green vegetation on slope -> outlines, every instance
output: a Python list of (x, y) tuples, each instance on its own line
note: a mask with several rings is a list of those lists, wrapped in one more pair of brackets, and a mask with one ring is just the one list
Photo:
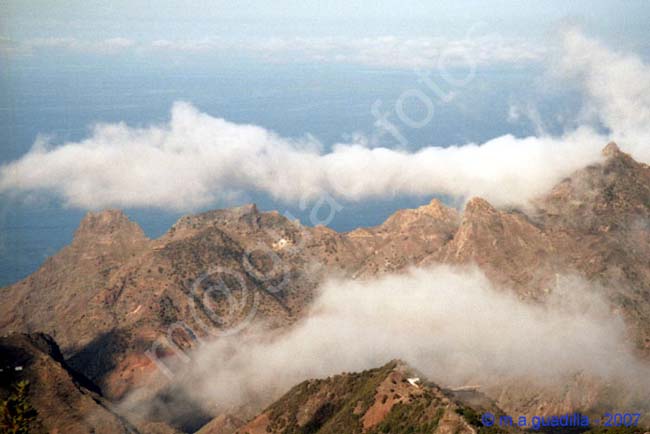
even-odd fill
[(29, 427), (31, 423), (36, 417), (36, 412), (29, 400), (28, 393), (29, 385), (28, 381), (23, 380), (16, 383), (13, 387), (13, 391), (7, 399), (0, 402), (0, 428), (3, 433), (14, 434), (25, 434), (29, 432)]

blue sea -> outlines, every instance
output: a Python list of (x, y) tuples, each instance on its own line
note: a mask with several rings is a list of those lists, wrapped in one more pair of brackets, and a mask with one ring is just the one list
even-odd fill
[[(15, 160), (27, 152), (39, 134), (48, 135), (54, 144), (81, 139), (89, 135), (89, 127), (96, 122), (124, 122), (135, 127), (167, 122), (173, 101), (188, 101), (204, 112), (234, 122), (255, 124), (272, 130), (284, 137), (300, 138), (309, 134), (321, 141), (326, 149), (334, 143), (347, 142), (356, 134), (377, 138), (379, 145), (397, 146), (390, 134), (379, 135), (371, 108), (379, 99), (382, 108), (393, 112), (391, 119), (400, 125), (394, 113), (395, 103), (404, 91), (416, 89), (430, 95), (434, 105), (434, 119), (423, 128), (399, 128), (409, 143), (399, 145), (414, 150), (427, 145), (442, 146), (484, 141), (507, 133), (523, 136), (536, 133), (536, 126), (526, 119), (513, 122), (508, 116), (510, 105), (532, 102), (545, 120), (549, 131), (560, 130), (562, 117), (578, 111), (580, 100), (571, 89), (550, 89), (543, 71), (525, 68), (478, 70), (467, 86), (446, 86), (433, 71), (430, 77), (444, 89), (453, 91), (455, 96), (450, 102), (441, 101), (421, 82), (414, 71), (383, 70), (357, 66), (300, 64), (281, 65), (244, 62), (175, 62), (151, 64), (128, 59), (88, 61), (84, 59), (5, 59), (0, 84), (0, 165)], [(66, 208), (55, 198), (39, 196), (15, 197), (0, 195), (0, 285), (10, 284), (35, 271), (45, 259), (70, 242), (84, 210)], [(329, 225), (339, 231), (378, 224), (397, 209), (416, 206), (429, 201), (431, 197), (399, 197), (355, 203), (341, 202), (344, 207)], [(127, 214), (141, 225), (149, 237), (160, 237), (181, 215), (158, 209), (126, 209)], [(257, 203), (260, 209), (289, 212), (306, 222), (308, 214), (289, 204), (276, 202), (256, 192), (250, 192), (242, 201)], [(415, 119), (422, 115), (422, 108), (415, 103), (404, 107)], [(234, 203), (214, 204), (213, 208), (238, 205)], [(466, 77), (466, 72), (458, 71), (459, 77)]]

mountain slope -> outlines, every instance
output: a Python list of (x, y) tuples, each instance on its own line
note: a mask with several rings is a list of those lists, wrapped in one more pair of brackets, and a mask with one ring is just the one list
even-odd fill
[[(461, 404), (451, 392), (445, 391), (431, 383), (422, 383), (407, 365), (398, 361), (393, 361), (380, 368), (357, 373), (347, 373), (320, 380), (308, 380), (294, 387), (281, 398), (248, 423), (234, 431), (239, 434), (287, 433), (370, 433), (474, 433), (483, 431), (477, 416), (479, 411)], [(216, 434), (207, 428), (199, 431), (200, 434)], [(491, 412), (499, 412), (495, 407), (490, 407)], [(503, 432), (497, 428), (489, 432)]]
[(63, 359), (58, 347), (50, 337), (42, 334), (16, 335), (0, 338), (0, 399), (5, 399), (10, 394), (12, 386), (21, 381), (28, 381), (29, 385), (27, 398), (36, 411), (36, 418), (30, 427), (30, 432), (67, 433), (123, 433), (134, 432), (134, 428), (110, 410), (109, 406), (98, 393), (95, 386), (86, 379), (71, 371)]

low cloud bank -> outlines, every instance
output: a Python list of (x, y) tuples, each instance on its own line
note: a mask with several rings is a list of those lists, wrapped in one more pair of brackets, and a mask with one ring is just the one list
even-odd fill
[(353, 144), (339, 144), (329, 153), (320, 153), (318, 143), (297, 143), (286, 140), (260, 127), (234, 124), (199, 112), (188, 103), (176, 103), (173, 109), (170, 125), (136, 130), (123, 124), (97, 126), (91, 138), (78, 143), (70, 143), (54, 148), (39, 144), (26, 156), (2, 168), (0, 174), (0, 191), (49, 191), (63, 197), (68, 205), (84, 208), (155, 206), (180, 210), (193, 209), (227, 199), (243, 191), (263, 191), (280, 200), (290, 202), (314, 199), (323, 194), (354, 201), (376, 197), (406, 194), (446, 194), (463, 197), (480, 195), (498, 204), (518, 203), (543, 192), (564, 175), (599, 158), (598, 152), (606, 140), (588, 131), (580, 131), (559, 139), (550, 137), (518, 139), (511, 136), (503, 136), (483, 144), (444, 148), (429, 147), (413, 153), (385, 148), (370, 148)]
[(443, 194), (463, 198), (480, 195), (498, 205), (525, 205), (528, 200), (546, 191), (555, 183), (575, 170), (599, 160), (601, 148), (612, 138), (620, 141), (623, 148), (642, 161), (650, 162), (650, 150), (646, 144), (650, 134), (650, 67), (635, 57), (614, 53), (576, 31), (568, 31), (563, 40), (563, 48), (556, 72), (564, 78), (578, 78), (583, 85), (590, 109), (585, 118), (595, 119), (610, 130), (610, 134), (597, 133), (590, 123), (557, 137), (541, 134), (537, 137), (517, 138), (507, 134), (484, 143), (445, 147), (426, 147), (415, 152), (384, 148), (371, 148), (356, 143), (336, 144), (326, 153), (319, 142), (289, 140), (258, 126), (236, 124), (200, 112), (188, 103), (174, 103), (169, 124), (137, 128), (122, 123), (97, 125), (86, 140), (53, 146), (42, 139), (23, 157), (0, 168), (0, 192), (19, 194), (48, 191), (62, 198), (70, 206), (93, 209), (107, 207), (155, 207), (179, 210), (192, 210), (224, 201), (248, 191), (259, 191), (285, 202), (312, 200), (324, 194), (351, 201), (408, 194), (426, 195)]
[[(513, 293), (495, 289), (478, 269), (441, 266), (429, 269), (415, 269), (406, 274), (392, 275), (369, 281), (333, 280), (325, 284), (305, 320), (285, 333), (279, 334), (261, 328), (241, 336), (221, 338), (201, 346), (174, 378), (175, 392), (169, 395), (169, 402), (152, 404), (174, 406), (174, 395), (182, 401), (199, 403), (212, 411), (237, 408), (255, 403), (264, 405), (304, 379), (324, 377), (346, 371), (356, 371), (379, 366), (394, 358), (403, 359), (435, 381), (450, 386), (478, 383), (485, 388), (502, 384), (509, 379), (522, 378), (545, 387), (562, 385), (576, 372), (636, 391), (646, 391), (650, 385), (650, 367), (636, 360), (626, 342), (624, 322), (612, 313), (599, 291), (578, 278), (569, 277), (559, 278), (546, 304), (533, 304), (519, 300)], [(123, 404), (131, 411), (142, 410), (138, 402), (139, 391)]]
[(21, 41), (0, 38), (0, 53), (18, 56), (46, 53), (75, 52), (109, 55), (128, 54), (148, 57), (153, 54), (174, 56), (183, 55), (191, 56), (230, 55), (235, 54), (267, 62), (306, 62), (346, 64), (399, 69), (418, 67), (426, 68), (447, 67), (466, 67), (469, 63), (479, 66), (512, 65), (519, 66), (539, 62), (546, 54), (546, 48), (538, 44), (532, 44), (517, 38), (504, 38), (494, 32), (484, 34), (480, 26), (473, 26), (464, 39), (452, 39), (441, 37), (402, 37), (396, 36), (362, 37), (335, 37), (251, 38), (244, 40), (233, 40), (221, 38), (183, 39), (160, 39), (148, 42), (118, 37), (101, 40), (94, 40), (66, 37), (54, 37), (38, 38)]

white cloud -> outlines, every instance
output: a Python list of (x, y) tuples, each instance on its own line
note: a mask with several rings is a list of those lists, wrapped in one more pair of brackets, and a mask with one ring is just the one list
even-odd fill
[(0, 54), (4, 54), (10, 56), (22, 55), (26, 54), (26, 51), (22, 44), (12, 39), (4, 37), (0, 37)]
[[(484, 143), (445, 147), (427, 147), (416, 152), (384, 148), (370, 148), (358, 143), (335, 144), (330, 151), (324, 153), (322, 145), (312, 140), (297, 141), (284, 138), (258, 126), (236, 124), (201, 113), (187, 103), (175, 103), (169, 124), (138, 128), (130, 127), (122, 123), (98, 125), (87, 139), (54, 147), (40, 142), (25, 156), (0, 168), (0, 191), (17, 193), (47, 191), (62, 197), (69, 205), (82, 208), (123, 207), (156, 207), (188, 210), (209, 205), (239, 192), (258, 190), (284, 201), (311, 200), (324, 193), (350, 200), (406, 194), (446, 194), (459, 197), (482, 196), (497, 205), (525, 205), (528, 200), (548, 190), (555, 183), (575, 170), (598, 160), (601, 148), (611, 139), (622, 140), (623, 147), (641, 161), (650, 162), (650, 149), (646, 144), (650, 134), (649, 67), (634, 57), (617, 55), (578, 34), (567, 33), (562, 74), (572, 73), (584, 78), (585, 93), (603, 122), (611, 131), (612, 135), (601, 135), (586, 125), (556, 138), (539, 131), (538, 137), (516, 138), (507, 134)], [(388, 37), (383, 43), (389, 46), (395, 41)]]
[(546, 134), (547, 129), (541, 115), (538, 110), (534, 105), (529, 103), (522, 107), (515, 104), (510, 104), (507, 116), (508, 122), (515, 123), (519, 121), (523, 118), (527, 120), (534, 128), (537, 135), (541, 136)]
[(519, 40), (506, 40), (495, 34), (456, 40), (442, 38), (404, 38), (392, 36), (357, 38), (327, 37), (313, 38), (277, 38), (248, 40), (244, 42), (230, 42), (214, 39), (176, 41), (162, 40), (153, 41), (150, 45), (153, 49), (187, 53), (201, 52), (234, 51), (278, 62), (297, 61), (314, 61), (326, 63), (343, 63), (392, 68), (430, 68), (473, 67), (506, 63), (520, 63), (535, 62), (541, 60), (545, 52), (543, 47), (526, 43)]
[(406, 38), (390, 36), (351, 39), (347, 38), (309, 38), (275, 39), (268, 41), (260, 41), (247, 45), (246, 49), (258, 52), (265, 55), (284, 56), (296, 56), (300, 59), (312, 59), (321, 62), (350, 63), (379, 67), (402, 68), (432, 68), (473, 67), (506, 63), (522, 63), (540, 61), (545, 51), (544, 47), (528, 44), (519, 40), (504, 40), (497, 33), (478, 37), (468, 37), (464, 39), (454, 40), (443, 38)]
[(356, 38), (330, 37), (308, 38), (303, 37), (254, 39), (236, 41), (214, 38), (178, 40), (160, 39), (149, 42), (139, 41), (118, 37), (97, 41), (66, 37), (52, 37), (31, 39), (17, 45), (24, 51), (61, 50), (112, 54), (128, 50), (132, 50), (141, 54), (146, 53), (228, 54), (251, 56), (263, 60), (275, 62), (313, 61), (327, 63), (341, 63), (390, 68), (431, 68), (474, 67), (507, 63), (516, 64), (541, 61), (547, 49), (539, 45), (529, 44), (521, 40), (501, 38), (497, 33), (479, 36), (455, 40), (438, 37), (407, 38), (391, 36)]
[(139, 129), (120, 124), (98, 125), (87, 140), (51, 148), (43, 144), (36, 145), (25, 157), (0, 168), (0, 191), (50, 191), (64, 198), (69, 205), (83, 208), (155, 206), (165, 208), (190, 209), (211, 204), (234, 192), (260, 190), (284, 201), (312, 199), (325, 192), (339, 198), (355, 200), (388, 195), (441, 193), (464, 197), (480, 195), (498, 204), (523, 203), (528, 199), (542, 193), (569, 172), (597, 159), (605, 140), (584, 129), (560, 138), (545, 137), (520, 139), (510, 136), (502, 136), (481, 145), (471, 144), (446, 148), (429, 147), (413, 153), (385, 148), (370, 148), (357, 144), (338, 144), (328, 153), (318, 152), (319, 144), (311, 142), (300, 143), (282, 138), (260, 127), (236, 124), (201, 113), (189, 104), (177, 103), (173, 108), (170, 124)]
[(135, 46), (135, 42), (130, 39), (119, 37), (110, 38), (98, 41), (93, 41), (81, 40), (76, 38), (66, 37), (50, 37), (48, 38), (38, 38), (29, 40), (25, 42), (24, 47), (30, 51), (48, 49), (60, 49), (72, 51), (89, 52), (108, 54), (113, 54), (122, 52)]
[[(279, 336), (274, 330), (252, 330), (244, 336), (223, 337), (199, 346), (189, 362), (176, 370), (175, 384), (196, 401), (211, 409), (237, 408), (242, 405), (266, 404), (302, 380), (377, 367), (394, 358), (402, 359), (421, 371), (432, 380), (447, 386), (479, 383), (484, 389), (521, 378), (545, 388), (567, 384), (571, 375), (578, 373), (642, 392), (649, 386), (650, 372), (648, 366), (637, 360), (627, 342), (625, 325), (621, 319), (612, 314), (607, 302), (598, 295), (601, 290), (573, 277), (559, 277), (547, 304), (528, 303), (520, 300), (511, 292), (495, 289), (485, 276), (476, 269), (440, 267), (429, 269), (415, 269), (403, 275), (391, 275), (368, 281), (335, 280), (325, 283), (304, 321)], [(138, 391), (123, 404), (126, 409), (135, 410), (143, 391)], [(152, 395), (145, 393), (147, 405)]]
[(115, 38), (110, 38), (102, 41), (100, 46), (109, 49), (123, 49), (131, 47), (134, 45), (134, 41), (126, 38), (117, 37)]
[(650, 148), (647, 143), (650, 133), (650, 67), (638, 57), (630, 54), (623, 54), (611, 51), (597, 41), (588, 38), (577, 30), (573, 29), (566, 32), (564, 36), (564, 53), (559, 62), (559, 75), (579, 80), (584, 84), (591, 111), (622, 141), (630, 143), (642, 158), (648, 159), (650, 155)]
[(207, 38), (207, 39), (198, 40), (176, 41), (163, 39), (152, 41), (149, 47), (157, 51), (188, 52), (189, 53), (203, 53), (212, 51), (232, 49), (233, 47), (222, 41)]

